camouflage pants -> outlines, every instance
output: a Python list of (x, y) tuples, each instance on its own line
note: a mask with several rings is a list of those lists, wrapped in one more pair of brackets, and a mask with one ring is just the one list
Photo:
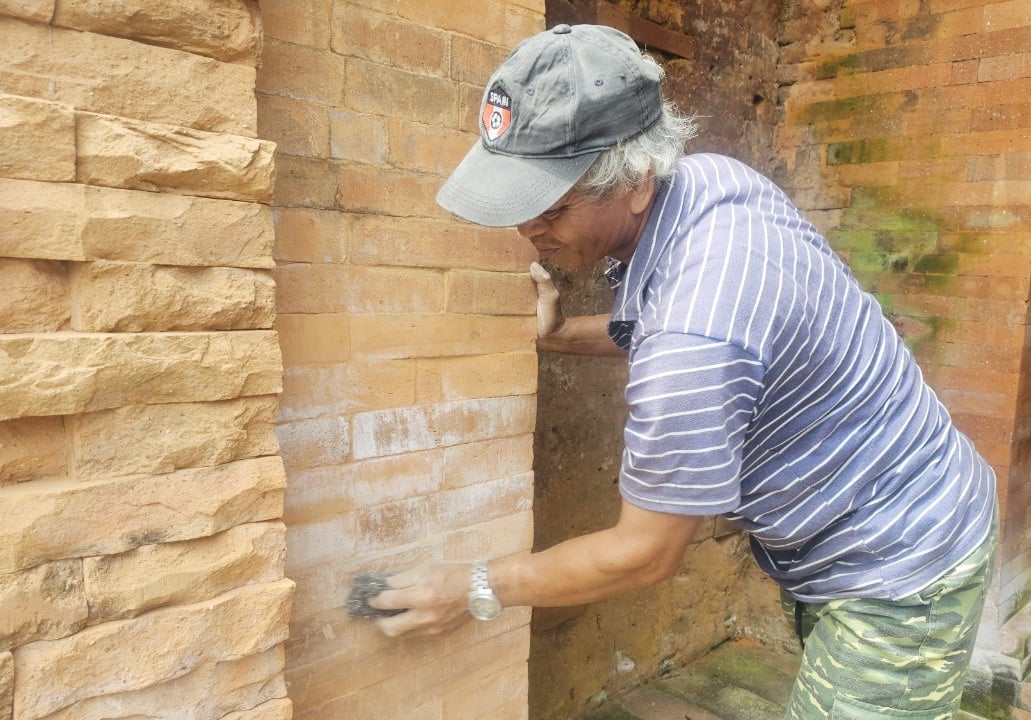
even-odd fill
[(958, 708), (998, 543), (998, 518), (984, 544), (924, 590), (895, 602), (864, 599), (850, 599), (800, 606), (805, 609), (796, 616), (796, 603), (783, 592), (782, 607), (793, 626), (800, 620), (801, 636), (805, 638), (803, 658), (785, 720), (951, 720)]

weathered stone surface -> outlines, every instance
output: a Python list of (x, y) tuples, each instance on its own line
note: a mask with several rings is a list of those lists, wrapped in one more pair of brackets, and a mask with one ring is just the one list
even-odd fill
[(67, 419), (72, 450), (72, 475), (80, 480), (106, 478), (136, 474), (164, 474), (181, 469), (213, 466), (250, 458), (277, 454), (278, 448), (275, 432), (276, 396), (260, 396), (209, 403), (173, 403), (157, 405), (135, 405), (117, 409), (73, 416)]
[(0, 720), (10, 720), (13, 716), (13, 698), (14, 666), (13, 655), (9, 652), (0, 652)]
[(243, 658), (265, 651), (283, 642), (286, 638), (293, 583), (287, 579), (278, 582), (244, 587), (209, 601), (191, 605), (156, 610), (138, 618), (101, 624), (61, 640), (29, 644), (14, 652), (16, 680), (14, 701), (15, 714), (20, 720), (36, 720), (83, 699), (145, 688), (177, 678), (206, 663)]
[(0, 420), (26, 416), (67, 415), (133, 405), (230, 399), (243, 396), (276, 394), (281, 388), (281, 361), (276, 335), (273, 331), (245, 331), (228, 333), (179, 333), (116, 335), (63, 333), (0, 335)]
[(156, 2), (145, 0), (134, 0), (115, 2), (98, 2), (94, 0), (62, 0), (54, 16), (54, 25), (110, 35), (120, 36), (203, 55), (230, 62), (256, 63), (260, 36), (256, 5), (239, 0), (179, 0), (175, 2)]
[(0, 94), (0, 176), (59, 182), (74, 180), (76, 159), (75, 121), (74, 110), (70, 106), (27, 98)]
[(144, 546), (128, 553), (84, 559), (85, 594), (89, 602), (89, 623), (94, 624), (103, 621), (133, 617), (153, 608), (193, 603), (212, 598), (243, 585), (272, 582), (283, 578), (286, 527), (280, 522), (244, 524), (210, 537), (187, 541)]
[(225, 716), (222, 720), (290, 720), (293, 716), (293, 704), (288, 698), (281, 698), (266, 702), (261, 705), (245, 711), (234, 712)]
[(261, 204), (156, 193), (0, 178), (0, 256), (22, 258), (64, 260), (107, 259), (172, 265), (271, 268), (274, 237), (271, 209)]
[(84, 113), (79, 115), (76, 127), (77, 177), (81, 183), (142, 190), (169, 190), (184, 194), (267, 203), (271, 197), (274, 143), (247, 137)]
[(146, 192), (89, 187), (84, 195), (88, 213), (81, 234), (82, 257), (186, 266), (225, 266), (259, 268), (271, 268), (274, 237), (271, 209), (259, 204)]
[(0, 488), (0, 572), (6, 574), (54, 560), (118, 553), (161, 542), (172, 542), (210, 536), (240, 524), (273, 520), (282, 516), (285, 472), (279, 457), (267, 457), (210, 468), (185, 470), (163, 476), (127, 478), (86, 484), (68, 480), (43, 480)]
[[(222, 330), (271, 328), (275, 312), (275, 285), (269, 271), (238, 268), (190, 268), (96, 261), (73, 266), (71, 274), (72, 302), (71, 326), (74, 330), (88, 332), (127, 332), (177, 330)], [(0, 308), (0, 321), (5, 316)]]
[(0, 178), (0, 255), (8, 257), (65, 260), (85, 260), (81, 240), (86, 210), (85, 186)]
[[(39, 22), (49, 22), (53, 16), (56, 0), (0, 0), (0, 15), (6, 15)], [(4, 717), (0, 710), (0, 718)]]
[[(183, 720), (219, 720), (229, 713), (252, 707), (286, 695), (285, 683), (281, 675), (284, 662), (282, 645), (270, 650), (238, 660), (202, 664), (188, 674), (171, 681), (139, 690), (86, 699), (48, 716), (47, 720)], [(184, 716), (184, 709), (188, 704), (189, 714)]]
[(64, 264), (52, 261), (34, 261), (0, 258), (0, 333), (57, 331), (68, 328), (70, 315), (67, 272)]
[(0, 16), (0, 84), (8, 93), (65, 103), (81, 111), (102, 113), (207, 130), (256, 136), (255, 71), (253, 67), (227, 63), (153, 45), (92, 33), (21, 22)]
[(64, 477), (67, 473), (68, 453), (63, 417), (42, 417), (38, 418), (25, 418), (0, 422), (0, 486), (39, 479)]
[(67, 637), (85, 627), (87, 618), (87, 602), (83, 584), (83, 569), (81, 560), (66, 560), (40, 565), (19, 573), (0, 575), (0, 632), (0, 650), (7, 650), (34, 641)]

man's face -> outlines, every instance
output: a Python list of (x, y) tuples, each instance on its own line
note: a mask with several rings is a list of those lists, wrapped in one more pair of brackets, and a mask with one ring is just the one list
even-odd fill
[(571, 270), (591, 267), (604, 256), (613, 257), (628, 262), (635, 248), (650, 206), (653, 187), (649, 182), (647, 189), (614, 193), (599, 199), (583, 196), (572, 190), (537, 218), (517, 226), (518, 232), (529, 240), (537, 250), (541, 259), (547, 259), (559, 267)]

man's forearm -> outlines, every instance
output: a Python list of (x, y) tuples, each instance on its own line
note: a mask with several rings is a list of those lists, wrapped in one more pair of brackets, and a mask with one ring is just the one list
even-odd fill
[(537, 349), (572, 354), (611, 357), (626, 357), (626, 352), (614, 343), (608, 334), (607, 327), (609, 320), (609, 315), (567, 317), (558, 331), (537, 339)]

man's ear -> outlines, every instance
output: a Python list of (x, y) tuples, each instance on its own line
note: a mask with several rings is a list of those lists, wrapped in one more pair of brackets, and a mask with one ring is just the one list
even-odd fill
[(650, 205), (655, 192), (655, 179), (653, 173), (650, 171), (644, 182), (631, 192), (630, 203), (630, 210), (635, 214), (641, 214), (647, 210)]

